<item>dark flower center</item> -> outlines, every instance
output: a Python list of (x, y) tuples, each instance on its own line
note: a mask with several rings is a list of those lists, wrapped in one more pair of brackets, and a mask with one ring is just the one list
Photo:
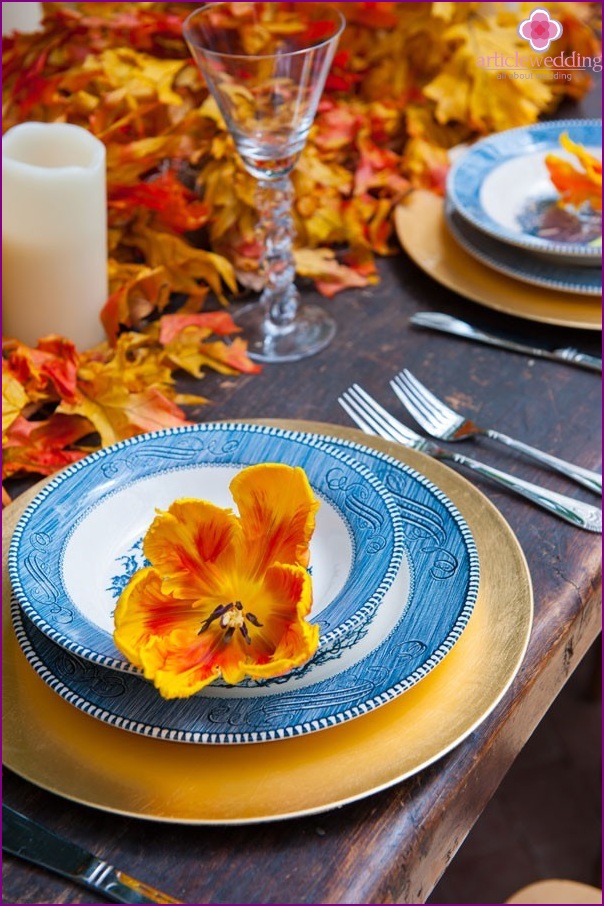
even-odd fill
[(262, 626), (257, 617), (251, 612), (244, 613), (243, 606), (240, 600), (226, 604), (217, 606), (210, 615), (201, 625), (198, 634), (205, 632), (215, 620), (219, 620), (221, 628), (225, 630), (223, 640), (226, 644), (231, 640), (236, 630), (238, 629), (248, 645), (252, 644), (247, 624), (248, 623), (256, 627)]

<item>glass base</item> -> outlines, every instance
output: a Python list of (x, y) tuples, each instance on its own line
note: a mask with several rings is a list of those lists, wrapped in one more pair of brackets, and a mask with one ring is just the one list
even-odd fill
[(327, 346), (335, 336), (336, 326), (334, 320), (319, 307), (314, 305), (303, 305), (299, 308), (293, 321), (287, 327), (275, 328), (267, 319), (265, 306), (260, 303), (254, 303), (233, 314), (235, 322), (242, 328), (244, 338), (248, 344), (248, 353), (251, 359), (260, 362), (285, 362), (299, 360), (315, 354)]

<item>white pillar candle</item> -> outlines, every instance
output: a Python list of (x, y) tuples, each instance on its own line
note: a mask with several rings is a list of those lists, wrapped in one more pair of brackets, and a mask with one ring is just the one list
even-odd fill
[(42, 10), (41, 3), (37, 2), (2, 2), (2, 35), (9, 35), (14, 31), (25, 33), (33, 32), (39, 29), (42, 19)]
[(71, 124), (27, 122), (9, 129), (2, 138), (2, 170), (3, 334), (34, 346), (40, 337), (55, 333), (70, 338), (80, 350), (96, 345), (104, 336), (99, 314), (108, 294), (107, 259), (107, 212), (105, 146), (87, 130)]

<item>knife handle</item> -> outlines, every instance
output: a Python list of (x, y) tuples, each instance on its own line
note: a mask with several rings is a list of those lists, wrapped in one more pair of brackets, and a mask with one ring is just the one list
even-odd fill
[(146, 884), (134, 878), (106, 863), (99, 860), (98, 865), (90, 877), (82, 878), (82, 882), (116, 902), (124, 904), (177, 904), (182, 902), (169, 897)]

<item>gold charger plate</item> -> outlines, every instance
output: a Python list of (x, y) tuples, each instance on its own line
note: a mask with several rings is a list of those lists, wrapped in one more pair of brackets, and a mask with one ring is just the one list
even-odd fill
[[(493, 505), (463, 477), (422, 454), (339, 426), (311, 422), (271, 420), (276, 426), (360, 442), (389, 454), (423, 473), (449, 496), (469, 525), (477, 546), (482, 571), (478, 599), (468, 626), (448, 656), (426, 678), (396, 700), (345, 724), (301, 737), (244, 746), (187, 745), (144, 737), (109, 726), (74, 708), (53, 692), (28, 665), (10, 625), (8, 590), (3, 596), (3, 761), (6, 766), (24, 778), (58, 795), (107, 811), (162, 821), (197, 824), (251, 823), (316, 813), (360, 799), (405, 779), (440, 758), (467, 737), (499, 703), (517, 672), (528, 644), (533, 612), (532, 586), (524, 555), (510, 527)], [(7, 542), (21, 513), (39, 489), (39, 484), (4, 510), (4, 590), (9, 589), (6, 560)]]
[(602, 330), (602, 312), (601, 299), (572, 293), (565, 293), (528, 284), (493, 270), (476, 259), (457, 243), (446, 227), (443, 200), (432, 193), (424, 190), (417, 190), (411, 193), (407, 201), (395, 209), (395, 227), (401, 245), (415, 263), (430, 276), (446, 287), (473, 301), (506, 314), (530, 320), (573, 328)]

